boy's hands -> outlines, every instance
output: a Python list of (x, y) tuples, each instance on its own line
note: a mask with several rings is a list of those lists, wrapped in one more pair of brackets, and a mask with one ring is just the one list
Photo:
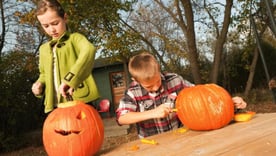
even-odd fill
[(168, 116), (168, 114), (172, 112), (172, 110), (169, 106), (165, 104), (162, 104), (160, 105), (156, 108), (151, 111), (153, 111), (152, 115), (155, 116), (152, 118), (163, 118), (167, 116)]
[(242, 109), (246, 108), (247, 104), (241, 97), (235, 96), (237, 97), (233, 97), (232, 99), (234, 103), (235, 108), (238, 109)]
[(141, 112), (129, 112), (125, 114), (120, 116), (118, 119), (118, 123), (122, 125), (127, 124), (131, 124), (147, 120), (157, 118), (164, 118), (168, 116), (173, 110), (169, 105), (165, 104), (162, 104), (160, 105), (154, 109), (149, 110)]

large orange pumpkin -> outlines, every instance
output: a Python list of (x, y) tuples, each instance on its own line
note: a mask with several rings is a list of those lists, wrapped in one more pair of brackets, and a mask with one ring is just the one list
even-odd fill
[(57, 108), (50, 113), (46, 119), (43, 126), (43, 143), (46, 151), (49, 156), (89, 156), (93, 155), (100, 149), (103, 142), (104, 136), (104, 128), (103, 123), (97, 111), (91, 106), (84, 103), (80, 101), (71, 101), (59, 104)]
[(210, 130), (217, 129), (223, 127), (229, 123), (233, 119), (234, 115), (234, 104), (230, 95), (225, 89), (215, 84), (206, 84), (202, 85), (198, 85), (188, 88), (183, 89), (179, 94), (176, 100), (176, 104), (177, 112), (179, 118), (184, 125), (189, 128), (195, 130)]

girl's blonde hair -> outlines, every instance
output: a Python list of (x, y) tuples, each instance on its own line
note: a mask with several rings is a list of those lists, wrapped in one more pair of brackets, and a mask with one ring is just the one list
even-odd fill
[(56, 0), (40, 0), (37, 4), (37, 8), (35, 14), (36, 16), (41, 15), (42, 15), (49, 9), (51, 9), (57, 12), (58, 16), (62, 17), (62, 19), (65, 15), (65, 12), (60, 3)]
[(146, 52), (143, 52), (131, 58), (128, 65), (129, 71), (131, 75), (135, 80), (140, 81), (147, 81), (152, 79), (156, 74), (160, 72), (160, 67), (157, 61), (154, 56)]

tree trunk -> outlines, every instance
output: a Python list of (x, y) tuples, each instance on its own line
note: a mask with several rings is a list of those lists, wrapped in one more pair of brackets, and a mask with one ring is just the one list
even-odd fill
[[(176, 0), (174, 1), (174, 5), (176, 10), (176, 13), (175, 13), (167, 7), (165, 7), (164, 3), (160, 0), (155, 0), (155, 2), (169, 14), (178, 25), (184, 34), (186, 38), (187, 48), (187, 55), (191, 66), (191, 70), (194, 81), (195, 84), (199, 84), (202, 83), (202, 82), (199, 70), (198, 55), (196, 44), (196, 40), (194, 28), (194, 20), (193, 11), (192, 9), (191, 0)], [(185, 9), (182, 11), (182, 7)], [(183, 12), (183, 11), (184, 11), (184, 15)]]
[(197, 84), (203, 83), (200, 76), (198, 58), (198, 54), (196, 46), (196, 40), (194, 28), (194, 19), (193, 12), (190, 0), (182, 0), (182, 2), (185, 12), (185, 16), (187, 23), (187, 27), (186, 33), (187, 37), (188, 53), (188, 57), (191, 67), (191, 71), (194, 79), (194, 83)]
[(249, 92), (251, 89), (252, 85), (255, 72), (255, 70), (259, 54), (258, 53), (258, 47), (256, 46), (254, 50), (254, 55), (251, 66), (250, 67), (250, 71), (246, 86), (245, 91), (244, 93), (246, 97), (248, 96)]
[(3, 5), (4, 2), (2, 0), (0, 1), (0, 5), (1, 13), (0, 11), (1, 15), (1, 28), (2, 32), (0, 38), (0, 60), (2, 56), (2, 54), (4, 52), (2, 52), (4, 45), (6, 33), (5, 17)]
[(223, 46), (225, 42), (228, 31), (229, 26), (231, 18), (231, 11), (233, 3), (233, 0), (227, 0), (226, 2), (224, 18), (223, 25), (222, 29), (220, 34), (217, 35), (217, 39), (215, 47), (214, 62), (212, 67), (212, 71), (210, 77), (211, 82), (213, 83), (217, 83), (218, 76), (220, 64), (221, 64), (221, 59), (223, 51)]

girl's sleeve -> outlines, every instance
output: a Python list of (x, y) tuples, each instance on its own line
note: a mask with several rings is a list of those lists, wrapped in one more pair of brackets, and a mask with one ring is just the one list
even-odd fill
[[(77, 55), (77, 59), (75, 63), (70, 69), (69, 73), (65, 76), (65, 81), (67, 78), (71, 80), (69, 81), (64, 82), (69, 84), (70, 86), (75, 87), (79, 85), (82, 82), (90, 75), (91, 75), (94, 63), (96, 50), (93, 44), (88, 41), (85, 36), (84, 36), (80, 34), (75, 34), (73, 38), (72, 37), (72, 41), (74, 45), (74, 50)], [(72, 78), (72, 79), (69, 78), (73, 77)]]

